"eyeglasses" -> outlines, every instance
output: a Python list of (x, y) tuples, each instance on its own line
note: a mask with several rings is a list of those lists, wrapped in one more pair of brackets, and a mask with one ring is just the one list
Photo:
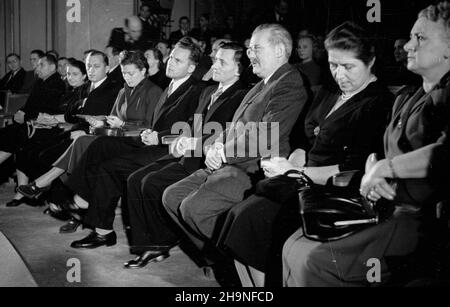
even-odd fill
[(248, 55), (249, 57), (252, 52), (253, 54), (258, 55), (261, 51), (264, 48), (258, 45), (255, 46), (249, 46), (246, 51), (247, 53), (247, 57)]

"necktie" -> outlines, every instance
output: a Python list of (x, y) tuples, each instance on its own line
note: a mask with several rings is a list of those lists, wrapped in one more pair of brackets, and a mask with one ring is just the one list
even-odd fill
[(169, 98), (172, 94), (173, 88), (173, 85), (174, 87), (173, 82), (171, 82), (168, 89), (168, 96)]
[(220, 87), (211, 97), (211, 101), (208, 107), (208, 111), (210, 110), (213, 105), (217, 100), (223, 93), (224, 91), (223, 92), (223, 87)]
[(90, 93), (95, 90), (95, 85), (96, 84), (92, 83), (91, 84), (90, 92), (88, 93)]

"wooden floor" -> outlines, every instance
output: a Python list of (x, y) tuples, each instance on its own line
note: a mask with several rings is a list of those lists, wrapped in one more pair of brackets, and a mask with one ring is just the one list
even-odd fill
[[(133, 258), (129, 253), (128, 243), (124, 232), (119, 209), (116, 217), (114, 227), (118, 236), (118, 245), (109, 248), (103, 247), (92, 250), (78, 250), (70, 248), (70, 243), (87, 235), (89, 231), (79, 229), (76, 233), (67, 235), (58, 234), (58, 229), (63, 223), (43, 214), (44, 208), (39, 208), (23, 205), (17, 208), (8, 208), (4, 205), (13, 197), (13, 185), (5, 185), (0, 188), (0, 230), (9, 240), (22, 257), (38, 286), (49, 287), (63, 286), (70, 287), (209, 287), (219, 287), (218, 282), (204, 276), (202, 269), (198, 268), (178, 247), (171, 250), (171, 256), (163, 262), (149, 265), (145, 269), (135, 270), (127, 270), (123, 268), (123, 263)], [(80, 263), (81, 282), (72, 282), (68, 276), (73, 276), (74, 263)], [(6, 274), (8, 263), (0, 262), (0, 274)], [(11, 280), (11, 285), (16, 284), (21, 281)]]

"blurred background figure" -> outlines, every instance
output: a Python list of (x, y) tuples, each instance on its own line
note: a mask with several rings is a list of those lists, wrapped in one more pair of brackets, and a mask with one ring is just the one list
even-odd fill
[(17, 93), (23, 87), (25, 79), (26, 74), (25, 70), (21, 66), (21, 61), (20, 56), (14, 53), (12, 53), (7, 56), (6, 65), (9, 71), (0, 81), (0, 90), (7, 90), (13, 93)]

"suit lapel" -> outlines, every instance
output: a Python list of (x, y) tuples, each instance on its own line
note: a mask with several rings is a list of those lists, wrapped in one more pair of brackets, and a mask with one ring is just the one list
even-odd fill
[[(236, 92), (236, 89), (241, 87), (242, 86), (240, 82), (241, 81), (238, 81), (234, 84), (223, 93), (208, 111), (205, 117), (205, 122), (208, 122), (212, 116), (218, 109), (220, 107)], [(213, 93), (217, 90), (218, 87), (217, 87)]]
[(192, 77), (191, 77), (180, 86), (178, 88), (170, 97), (167, 97), (168, 91), (168, 89), (164, 92), (158, 104), (154, 114), (154, 119), (153, 124), (154, 124), (160, 119), (163, 114), (167, 112), (170, 108), (178, 102), (182, 96), (186, 93), (188, 89), (191, 85), (193, 81)]

